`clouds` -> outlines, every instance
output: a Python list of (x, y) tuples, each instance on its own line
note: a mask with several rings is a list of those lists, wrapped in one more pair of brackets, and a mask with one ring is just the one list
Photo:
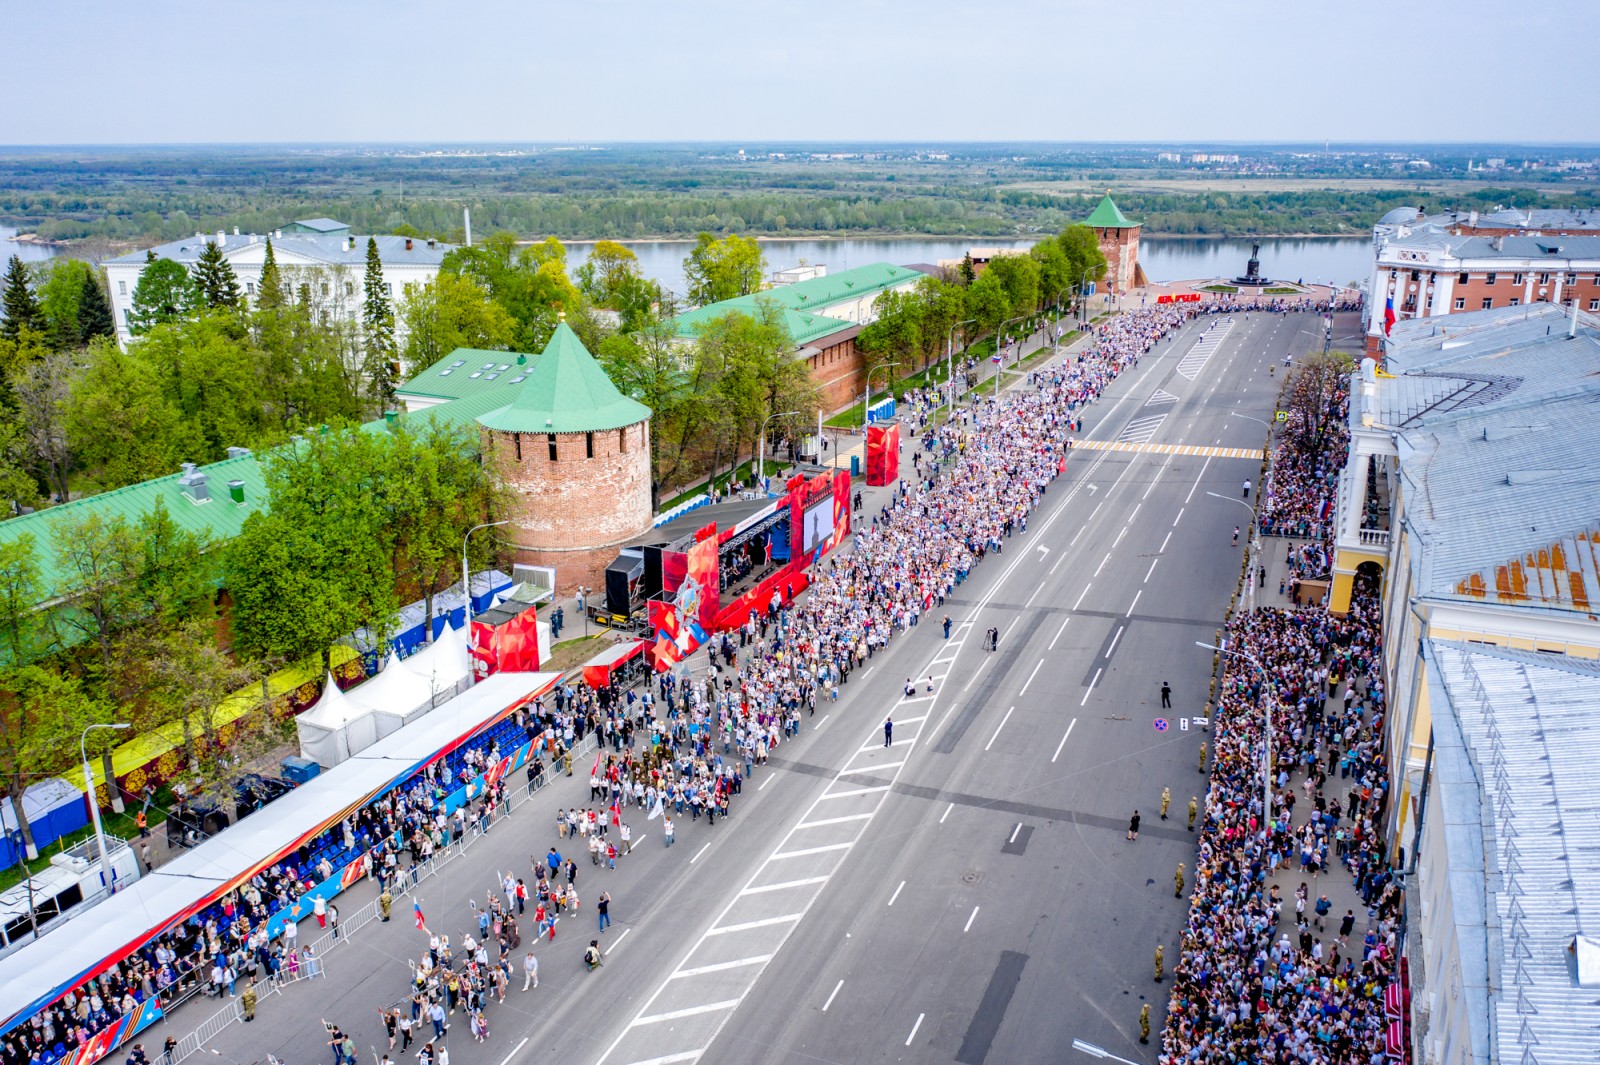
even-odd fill
[(1530, 99), (1575, 100), (1591, 95), (1578, 0), (1523, 7), (1508, 28), (1503, 5), (1482, 0), (1271, 5), (1247, 0), (1024, 1), (981, 5), (935, 0), (814, 0), (805, 4), (720, 0), (592, 0), (580, 3), (474, 0), (445, 4), (398, 0), (281, 1), (268, 5), (159, 0), (140, 5), (64, 2), (6, 7), (7, 60), (0, 72), (0, 144), (316, 141), (904, 140), (1570, 140), (1587, 135), (1562, 117), (1567, 107), (1528, 107)]

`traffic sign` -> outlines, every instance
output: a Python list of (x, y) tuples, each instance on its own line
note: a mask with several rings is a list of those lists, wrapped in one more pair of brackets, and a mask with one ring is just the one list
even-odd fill
[(1275, 415), (1275, 420), (1281, 422), (1286, 421), (1288, 417), (1288, 412), (1285, 410), (1278, 410)]
[(1169, 723), (1167, 719), (1163, 718), (1156, 718), (1153, 724), (1156, 731), (1165, 733), (1169, 727)]

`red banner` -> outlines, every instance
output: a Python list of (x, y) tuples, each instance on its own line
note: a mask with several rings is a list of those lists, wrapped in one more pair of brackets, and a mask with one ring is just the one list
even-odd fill
[(898, 424), (892, 424), (868, 427), (866, 442), (866, 479), (868, 486), (879, 487), (893, 483), (898, 477)]
[(718, 542), (714, 523), (709, 527), (709, 534), (694, 545), (687, 554), (687, 564), (688, 578), (698, 586), (698, 600), (696, 617), (702, 628), (709, 633), (714, 627), (720, 603), (719, 560)]
[(1199, 302), (1202, 298), (1200, 293), (1179, 293), (1177, 294), (1165, 294), (1158, 296), (1157, 303), (1162, 304), (1180, 302)]
[(479, 679), (500, 671), (523, 672), (537, 672), (540, 664), (536, 608), (531, 607), (496, 628), (474, 619), (471, 631), (471, 652), (475, 670)]

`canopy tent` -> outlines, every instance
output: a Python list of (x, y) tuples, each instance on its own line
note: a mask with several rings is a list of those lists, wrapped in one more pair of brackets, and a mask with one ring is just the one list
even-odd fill
[(464, 628), (454, 628), (446, 624), (432, 643), (406, 661), (406, 667), (421, 678), (430, 688), (433, 702), (448, 697), (464, 689), (471, 676), (471, 660)]
[[(22, 805), (35, 845), (41, 852), (54, 841), (88, 824), (89, 817), (84, 792), (60, 778), (49, 778), (32, 785), (23, 794)], [(0, 827), (5, 835), (0, 841), (0, 869), (8, 868), (20, 860), (22, 851), (19, 830), (12, 804), (7, 801), (0, 803)]]
[(607, 687), (611, 682), (613, 671), (634, 658), (642, 655), (647, 643), (643, 640), (626, 640), (613, 645), (595, 656), (583, 665), (582, 674), (585, 684), (592, 688)]
[(377, 738), (369, 709), (354, 702), (342, 692), (331, 673), (326, 678), (322, 694), (314, 705), (295, 719), (302, 754), (328, 768), (345, 761), (351, 754), (368, 746)]
[(0, 959), (0, 1034), (8, 1032), (65, 993), (128, 955), (156, 935), (185, 920), (374, 799), (407, 780), (426, 765), (449, 753), (518, 707), (554, 686), (559, 674), (508, 673), (487, 679), (433, 714), (363, 750), (247, 818), (141, 877), (138, 881), (79, 916)]
[[(372, 732), (367, 744), (391, 734), (404, 724), (411, 722), (432, 708), (433, 700), (428, 680), (404, 663), (391, 651), (383, 669), (370, 679), (348, 693), (348, 699), (369, 713)], [(352, 744), (352, 753), (361, 748)]]

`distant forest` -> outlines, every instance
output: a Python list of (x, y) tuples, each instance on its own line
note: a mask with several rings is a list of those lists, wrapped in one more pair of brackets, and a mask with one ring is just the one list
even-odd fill
[[(407, 154), (391, 149), (90, 149), (0, 153), (0, 223), (56, 241), (138, 243), (224, 229), (262, 232), (297, 218), (328, 216), (350, 224), (357, 233), (406, 232), (452, 240), (462, 237), (462, 209), (470, 207), (475, 235), (508, 230), (523, 237), (600, 238), (685, 237), (704, 231), (753, 235), (903, 234), (1009, 236), (1054, 232), (1088, 214), (1108, 186), (1157, 174), (1154, 169), (1067, 167), (1057, 161), (977, 153), (965, 158), (816, 159), (804, 157), (744, 160), (689, 148), (643, 147), (494, 154)], [(1440, 198), (1405, 188), (1346, 191), (1334, 188), (1274, 192), (1232, 191), (1223, 177), (1197, 183), (1196, 192), (1115, 191), (1118, 204), (1150, 234), (1225, 236), (1366, 233), (1376, 218), (1395, 206)], [(1595, 194), (1463, 185), (1446, 204), (1465, 210), (1515, 202), (1518, 206), (1596, 205)], [(1082, 185), (1082, 192), (1030, 191), (1004, 186), (1038, 180)]]

